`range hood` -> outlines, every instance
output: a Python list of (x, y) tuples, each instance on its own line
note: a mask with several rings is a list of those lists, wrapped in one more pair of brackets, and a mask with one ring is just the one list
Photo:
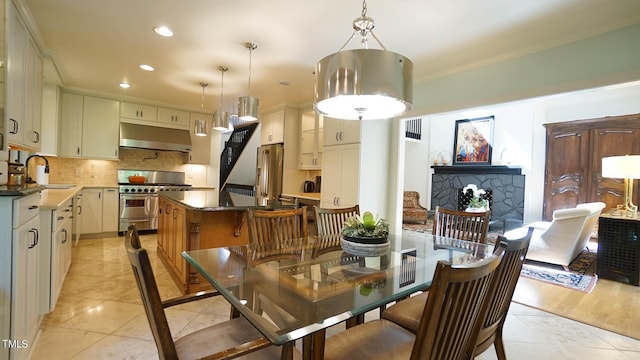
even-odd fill
[(159, 150), (164, 150), (184, 152), (191, 152), (192, 146), (189, 130), (157, 127), (127, 123), (120, 123), (120, 147), (137, 148)]

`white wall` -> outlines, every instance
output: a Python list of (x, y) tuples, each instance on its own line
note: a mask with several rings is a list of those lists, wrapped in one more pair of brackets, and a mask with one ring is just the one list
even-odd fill
[[(428, 207), (430, 203), (430, 189), (428, 180), (430, 177), (429, 172), (431, 164), (430, 145), (429, 117), (426, 116), (422, 118), (422, 137), (420, 141), (410, 140), (404, 140), (404, 168), (411, 168), (411, 176), (404, 176), (404, 182), (403, 191), (418, 191), (420, 198), (420, 204), (425, 207)], [(400, 133), (404, 137), (404, 122), (401, 122)]]

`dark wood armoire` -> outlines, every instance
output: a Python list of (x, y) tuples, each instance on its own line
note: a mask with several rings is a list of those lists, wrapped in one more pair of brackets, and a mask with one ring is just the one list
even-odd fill
[[(575, 207), (578, 203), (601, 201), (608, 204), (603, 212), (624, 202), (623, 179), (602, 178), (601, 173), (601, 161), (603, 157), (622, 155), (640, 155), (640, 114), (545, 124), (546, 130), (546, 155), (544, 201), (543, 217), (550, 221), (554, 210)], [(639, 184), (636, 180), (633, 202), (637, 204)]]

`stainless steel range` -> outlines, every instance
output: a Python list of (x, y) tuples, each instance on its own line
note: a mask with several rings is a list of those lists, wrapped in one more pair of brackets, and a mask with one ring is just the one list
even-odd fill
[[(130, 224), (135, 224), (138, 230), (157, 230), (158, 202), (158, 192), (165, 191), (187, 191), (191, 189), (191, 185), (185, 184), (185, 175), (183, 172), (161, 171), (137, 170), (120, 169), (118, 172), (119, 194), (120, 198), (119, 211), (119, 232), (125, 232)], [(144, 176), (146, 181), (142, 184), (133, 184), (129, 182), (129, 177), (135, 175)]]

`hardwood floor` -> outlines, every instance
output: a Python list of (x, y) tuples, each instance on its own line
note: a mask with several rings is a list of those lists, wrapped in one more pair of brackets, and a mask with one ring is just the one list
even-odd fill
[(526, 278), (520, 277), (514, 296), (513, 301), (561, 316), (640, 340), (640, 291), (640, 287), (605, 279), (598, 279), (597, 285), (591, 293), (585, 293)]

